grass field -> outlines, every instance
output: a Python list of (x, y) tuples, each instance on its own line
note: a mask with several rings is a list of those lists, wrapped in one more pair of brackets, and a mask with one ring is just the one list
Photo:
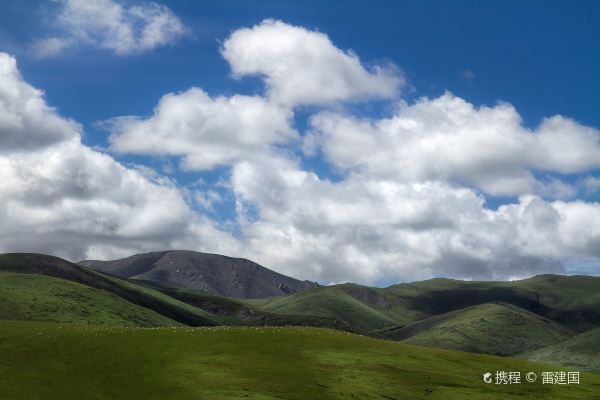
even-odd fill
[(483, 384), (481, 377), (482, 372), (501, 370), (510, 371), (552, 371), (558, 369), (521, 360), (418, 347), (329, 330), (310, 328), (262, 328), (240, 327), (170, 328), (112, 328), (65, 324), (0, 321), (0, 398), (9, 400), (134, 399), (154, 400), (231, 399), (237, 398), (306, 400), (319, 399), (438, 399), (442, 400), (465, 399), (576, 399), (589, 400), (600, 399), (600, 375), (585, 373), (581, 375), (581, 384), (565, 386), (543, 385), (539, 382), (516, 385)]

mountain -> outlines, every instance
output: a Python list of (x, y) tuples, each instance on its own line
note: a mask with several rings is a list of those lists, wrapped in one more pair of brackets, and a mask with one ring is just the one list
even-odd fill
[(249, 260), (218, 255), (188, 251), (163, 251), (133, 255), (126, 258), (110, 261), (85, 260), (78, 263), (83, 266), (114, 275), (126, 278), (149, 281), (198, 290), (208, 294), (249, 299), (281, 296), (305, 291), (320, 286), (314, 282), (297, 280), (275, 272)]
[(600, 372), (600, 328), (596, 328), (580, 334), (557, 344), (551, 345), (535, 351), (524, 353), (517, 357), (539, 362), (559, 365), (579, 370), (588, 370)]
[(283, 315), (270, 313), (236, 299), (210, 295), (197, 291), (160, 285), (156, 283), (128, 280), (93, 270), (56, 257), (41, 254), (16, 253), (0, 255), (0, 320), (21, 320), (67, 322), (121, 326), (174, 326), (178, 325), (199, 326), (231, 325), (308, 326), (326, 327), (352, 331), (358, 331), (335, 318), (307, 315)]
[(505, 356), (514, 355), (560, 342), (572, 337), (574, 333), (562, 325), (513, 305), (500, 303), (486, 303), (438, 315), (425, 319), (401, 328), (395, 328), (379, 332), (388, 338), (410, 344)]
[(559, 368), (518, 359), (419, 347), (331, 330), (308, 328), (276, 328), (216, 327), (163, 329), (113, 328), (64, 324), (0, 321), (0, 386), (2, 399), (54, 399), (67, 400), (94, 399), (98, 400), (121, 399), (133, 400), (238, 399), (339, 400), (343, 399), (386, 400), (414, 399), (527, 400), (599, 400), (600, 375), (582, 372), (578, 385), (542, 385), (539, 378), (537, 382), (507, 385), (485, 384), (481, 378), (486, 371), (552, 371)]

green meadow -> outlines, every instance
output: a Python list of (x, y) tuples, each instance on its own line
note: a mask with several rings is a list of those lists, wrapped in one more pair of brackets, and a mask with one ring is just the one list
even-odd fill
[(420, 347), (326, 329), (293, 327), (121, 328), (74, 324), (2, 321), (0, 328), (0, 386), (2, 399), (60, 400), (101, 399), (156, 400), (213, 399), (387, 399), (547, 399), (600, 399), (600, 374), (582, 373), (580, 385), (544, 385), (540, 382), (509, 385), (485, 384), (482, 380), (482, 372), (508, 371), (535, 372), (564, 370), (560, 368), (516, 359)]

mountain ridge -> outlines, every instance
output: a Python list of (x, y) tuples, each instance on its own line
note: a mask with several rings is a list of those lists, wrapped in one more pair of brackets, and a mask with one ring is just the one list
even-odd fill
[(124, 278), (151, 281), (163, 284), (197, 290), (213, 295), (250, 299), (282, 296), (309, 290), (320, 286), (317, 282), (303, 281), (280, 274), (250, 260), (217, 254), (196, 252), (187, 250), (168, 250), (164, 251), (137, 254), (120, 259), (104, 261), (96, 260), (83, 260), (76, 264)]

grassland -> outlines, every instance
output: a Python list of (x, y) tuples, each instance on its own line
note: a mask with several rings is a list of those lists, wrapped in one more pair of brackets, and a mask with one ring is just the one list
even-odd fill
[(518, 357), (536, 361), (557, 364), (577, 369), (586, 369), (600, 372), (600, 327), (578, 335), (565, 341), (532, 352), (524, 353)]
[(136, 399), (152, 400), (225, 399), (245, 398), (254, 399), (324, 400), (333, 399), (470, 399), (571, 399), (600, 400), (600, 375), (583, 373), (580, 385), (561, 386), (523, 383), (519, 385), (489, 385), (482, 382), (481, 373), (488, 371), (552, 371), (556, 368), (521, 360), (418, 347), (325, 329), (299, 328), (208, 327), (202, 328), (112, 328), (64, 324), (0, 321), (0, 384), (2, 398), (7, 400)]
[(575, 366), (579, 369), (598, 369), (598, 333), (592, 329), (600, 327), (600, 278), (545, 276), (514, 282), (467, 282), (444, 279), (438, 279), (383, 288), (373, 288), (352, 284), (322, 287), (294, 295), (260, 300), (248, 300), (219, 297), (192, 290), (114, 277), (53, 257), (36, 254), (0, 254), (0, 319), (38, 321), (75, 322), (113, 326), (218, 326), (302, 326), (325, 327), (425, 346), (499, 355), (516, 355), (538, 359), (547, 362)]
[(0, 319), (82, 323), (89, 324), (100, 324), (110, 326), (177, 326), (179, 323), (153, 311), (129, 302), (109, 292), (62, 279), (40, 275), (32, 275), (0, 271)]

